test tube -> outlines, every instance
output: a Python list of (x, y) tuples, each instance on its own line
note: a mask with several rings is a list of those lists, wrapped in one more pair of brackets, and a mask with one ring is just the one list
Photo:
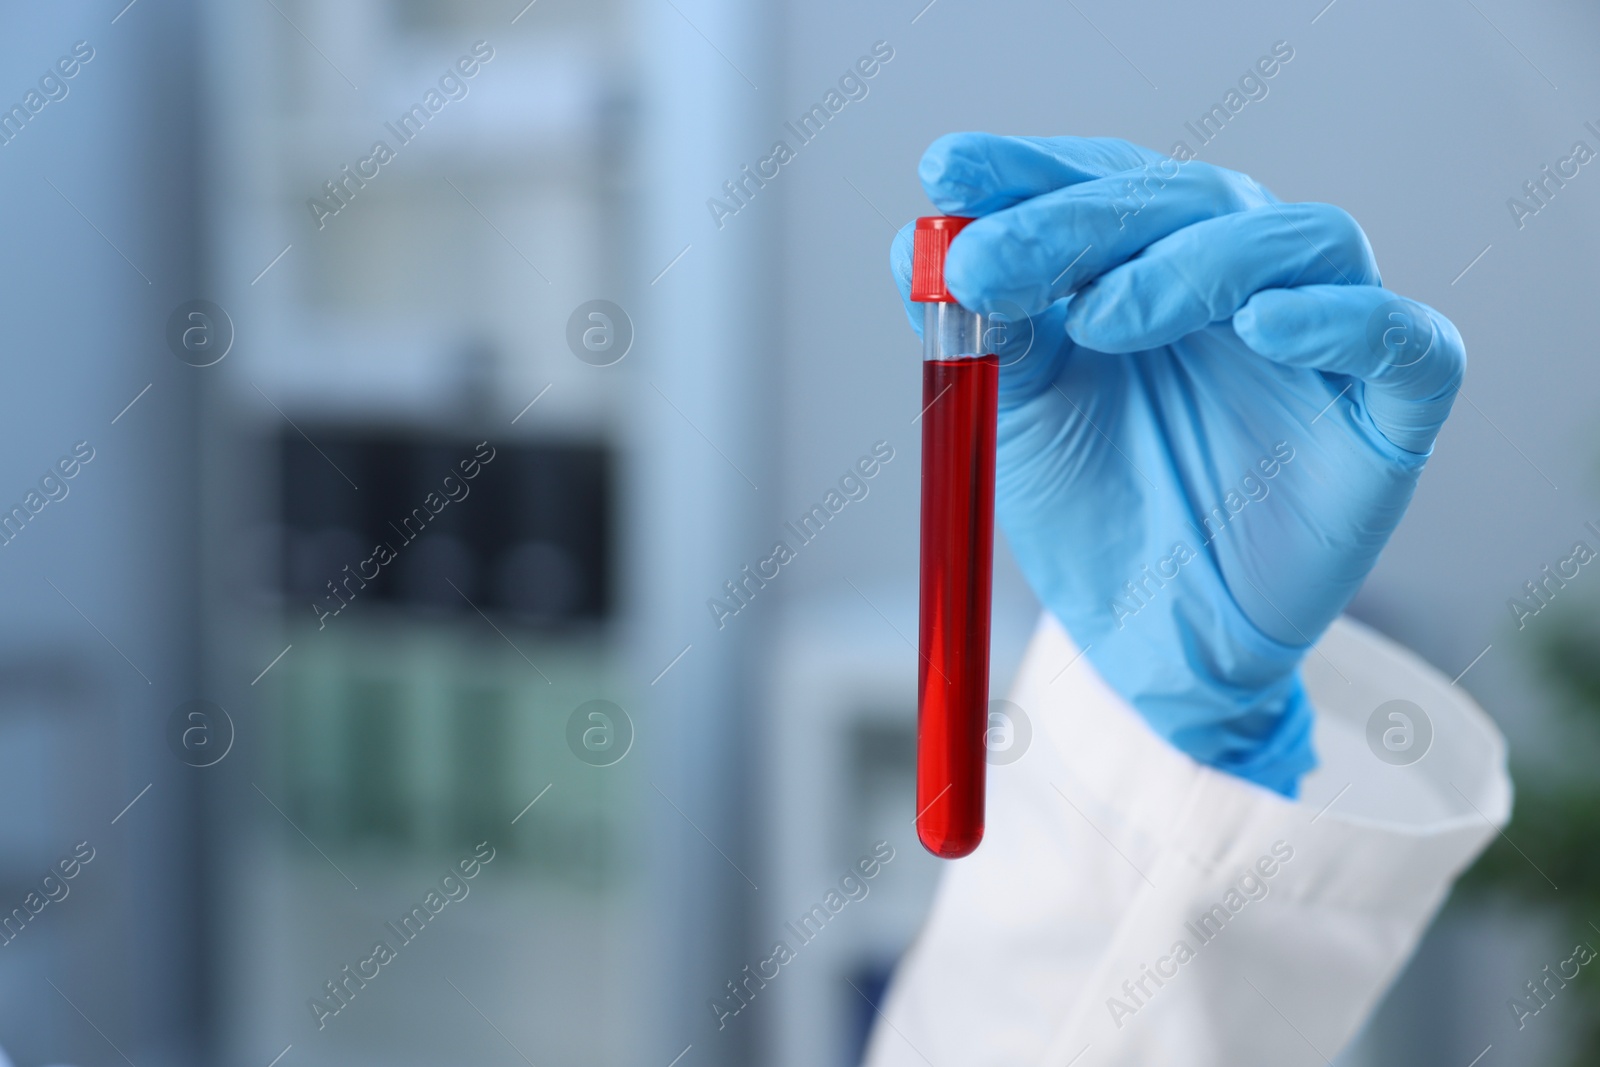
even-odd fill
[(944, 259), (951, 241), (971, 218), (920, 217), (915, 226), (911, 299), (924, 304), (921, 511), (916, 827), (919, 840), (933, 855), (954, 859), (970, 854), (982, 840), (984, 819), (998, 379), (998, 356), (988, 349), (985, 315), (962, 308), (944, 286)]

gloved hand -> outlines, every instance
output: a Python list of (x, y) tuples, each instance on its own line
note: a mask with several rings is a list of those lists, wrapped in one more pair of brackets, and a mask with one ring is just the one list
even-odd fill
[[(1301, 776), (1316, 764), (1310, 741), (1312, 712), (1297, 673), (1304, 655), (1356, 592), (1403, 514), (1465, 371), (1461, 336), (1443, 315), (1382, 289), (1370, 245), (1349, 214), (1326, 204), (1284, 204), (1247, 176), (1195, 161), (1181, 163), (1118, 139), (1016, 138), (970, 133), (943, 136), (926, 151), (918, 171), (929, 198), (945, 214), (979, 217), (956, 237), (945, 260), (947, 288), (969, 310), (1031, 315), (1035, 340), (1026, 356), (1001, 370), (996, 516), (1027, 579), (1105, 679), (1163, 736), (1197, 760), (1293, 797)], [(893, 245), (892, 269), (904, 297), (910, 292), (910, 225)], [(913, 326), (921, 330), (921, 307), (907, 302)]]

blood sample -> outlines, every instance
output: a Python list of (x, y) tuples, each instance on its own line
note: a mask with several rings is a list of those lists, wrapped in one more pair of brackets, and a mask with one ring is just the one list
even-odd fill
[(957, 858), (971, 853), (983, 838), (984, 818), (998, 378), (998, 356), (987, 349), (985, 315), (961, 308), (944, 286), (944, 258), (952, 239), (971, 219), (956, 217), (923, 217), (916, 222), (911, 300), (924, 303), (920, 581), (916, 828), (921, 844), (938, 857)]

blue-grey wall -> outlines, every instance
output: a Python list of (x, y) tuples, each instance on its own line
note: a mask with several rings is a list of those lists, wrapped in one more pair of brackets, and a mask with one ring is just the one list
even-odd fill
[(178, 703), (195, 698), (195, 471), (194, 369), (176, 360), (163, 341), (167, 316), (178, 303), (199, 296), (194, 55), (198, 36), (192, 4), (142, 0), (116, 19), (120, 3), (12, 7), (0, 16), (0, 100), (16, 105), (81, 40), (92, 57), (0, 150), (0, 279), (5, 358), (0, 365), (0, 500), (20, 504), (52, 465), (83, 441), (94, 457), (0, 551), (0, 846), (0, 907), (9, 913), (54, 864), (86, 840), (95, 856), (0, 954), (0, 1040), (19, 1062), (111, 1062), (114, 1045), (139, 1062), (189, 1062), (203, 1033), (203, 987), (199, 959), (201, 869), (194, 848), (200, 825), (196, 772), (178, 763), (163, 741), (167, 716)]

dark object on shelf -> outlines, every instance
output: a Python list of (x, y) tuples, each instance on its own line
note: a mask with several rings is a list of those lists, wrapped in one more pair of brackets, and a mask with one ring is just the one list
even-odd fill
[(363, 601), (431, 613), (479, 609), (525, 625), (558, 626), (604, 622), (612, 614), (614, 458), (605, 446), (576, 443), (485, 443), (378, 429), (305, 426), (315, 444), (290, 430), (280, 438), (280, 497), (284, 530), (282, 580), (291, 611), (302, 601), (310, 619), (315, 609), (345, 611)]

